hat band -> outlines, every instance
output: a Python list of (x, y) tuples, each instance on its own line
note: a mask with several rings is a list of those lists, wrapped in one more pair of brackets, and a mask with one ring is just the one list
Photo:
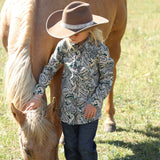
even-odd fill
[(73, 25), (67, 24), (63, 22), (61, 22), (61, 26), (65, 28), (73, 30), (82, 29), (90, 26), (94, 24), (93, 20), (92, 22), (91, 20), (90, 22), (82, 24), (77, 25)]

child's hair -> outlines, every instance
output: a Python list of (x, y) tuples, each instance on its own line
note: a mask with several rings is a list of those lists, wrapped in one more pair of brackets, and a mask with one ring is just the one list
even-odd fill
[(97, 28), (91, 28), (89, 31), (91, 35), (91, 41), (93, 41), (94, 40), (96, 45), (97, 45), (97, 41), (99, 41), (103, 43), (104, 41), (103, 33), (102, 30), (101, 30)]
[[(95, 27), (93, 28), (92, 28), (88, 30), (91, 36), (91, 42), (93, 42), (94, 40), (95, 44), (96, 45), (97, 45), (97, 41), (99, 41), (103, 43), (104, 41), (103, 33), (102, 30), (99, 29)], [(66, 40), (68, 47), (69, 48), (73, 48), (73, 45), (72, 47), (71, 42), (69, 38), (66, 39)]]

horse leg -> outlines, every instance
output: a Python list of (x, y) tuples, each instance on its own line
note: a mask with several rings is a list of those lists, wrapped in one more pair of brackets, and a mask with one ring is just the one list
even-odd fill
[(9, 10), (7, 6), (7, 2), (5, 2), (1, 11), (0, 16), (0, 39), (6, 51), (8, 51), (8, 40), (9, 28), (9, 24), (8, 20), (10, 18), (6, 15), (10, 15), (6, 13), (10, 13), (12, 11), (10, 10)]
[[(113, 67), (114, 78), (112, 88), (108, 96), (107, 97), (106, 103), (104, 104), (105, 110), (106, 115), (107, 117), (105, 121), (105, 131), (110, 132), (112, 132), (116, 130), (116, 124), (114, 120), (115, 109), (114, 107), (113, 98), (113, 94), (114, 86), (116, 78), (116, 65), (119, 59), (121, 50), (120, 41), (121, 39), (118, 40), (118, 38), (114, 40), (114, 43), (113, 41), (108, 45), (111, 57), (114, 59), (114, 69)], [(110, 40), (110, 38), (112, 39), (116, 33), (111, 33), (109, 37)], [(110, 42), (106, 42), (106, 46), (107, 44), (108, 43)]]
[(51, 100), (54, 96), (56, 99), (56, 109), (54, 113), (53, 114), (53, 124), (55, 128), (57, 136), (58, 136), (58, 139), (60, 139), (62, 132), (61, 122), (58, 116), (58, 110), (60, 101), (61, 93), (61, 79), (63, 71), (63, 67), (61, 67), (53, 77), (53, 78), (50, 85), (50, 94)]

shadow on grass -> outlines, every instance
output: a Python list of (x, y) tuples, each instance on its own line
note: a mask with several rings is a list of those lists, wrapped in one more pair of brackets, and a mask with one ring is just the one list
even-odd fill
[[(136, 130), (132, 130), (136, 133), (139, 133), (148, 136), (146, 137), (160, 138), (160, 127), (149, 127), (145, 129), (147, 130), (146, 131)], [(120, 132), (125, 131), (125, 132), (129, 132), (131, 131), (126, 129), (120, 128), (118, 128), (117, 127), (116, 132)]]
[(119, 158), (115, 158), (112, 160), (129, 160), (127, 159), (132, 160), (160, 160), (160, 150), (159, 152), (160, 145), (160, 141), (156, 140), (158, 141), (151, 141), (145, 142), (134, 144), (130, 143), (126, 143), (122, 141), (108, 141), (107, 143), (111, 145), (114, 145), (119, 147), (128, 148), (132, 150), (133, 151), (133, 155), (128, 155), (124, 157)]
[[(146, 140), (148, 141), (143, 141), (139, 143), (134, 142), (134, 143), (129, 142), (117, 141), (99, 141), (99, 143), (105, 143), (119, 147), (131, 149), (133, 153), (133, 155), (127, 155), (124, 157), (116, 157), (113, 159), (111, 160), (160, 160), (160, 127), (149, 127), (151, 128), (147, 128), (146, 131), (134, 130), (132, 132), (134, 131), (136, 133), (142, 134), (153, 139)], [(131, 132), (130, 130), (125, 129), (121, 128), (117, 128), (116, 132)], [(153, 138), (156, 138), (154, 141)]]

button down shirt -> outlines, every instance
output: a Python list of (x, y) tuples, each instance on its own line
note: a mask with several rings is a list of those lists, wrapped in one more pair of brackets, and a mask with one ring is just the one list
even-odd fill
[[(62, 91), (59, 112), (60, 119), (64, 122), (72, 125), (89, 123), (90, 122), (99, 119), (101, 115), (101, 110), (103, 101), (110, 91), (112, 86), (113, 80), (113, 70), (114, 62), (109, 53), (107, 46), (98, 41), (97, 45), (91, 41), (90, 35), (86, 41), (79, 45), (74, 44), (69, 48), (66, 42), (66, 39), (61, 40), (58, 44), (53, 54), (52, 54), (48, 64), (44, 67), (43, 71), (40, 75), (39, 82), (36, 86), (34, 93), (42, 95), (44, 94), (44, 91), (50, 82), (53, 76), (56, 72), (60, 64), (64, 64), (64, 67), (62, 79)], [(84, 115), (84, 108), (87, 102), (95, 106), (97, 109), (95, 117), (89, 120), (86, 119)]]

